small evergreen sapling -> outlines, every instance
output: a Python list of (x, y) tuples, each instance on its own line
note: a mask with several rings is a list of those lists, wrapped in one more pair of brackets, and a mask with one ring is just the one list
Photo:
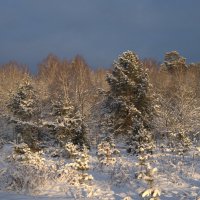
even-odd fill
[(140, 169), (140, 170), (136, 175), (137, 179), (140, 179), (146, 182), (147, 186), (148, 187), (141, 192), (141, 197), (142, 197), (146, 200), (157, 200), (161, 199), (158, 197), (161, 195), (161, 191), (155, 186), (155, 176), (157, 172), (157, 168), (152, 167), (149, 160), (150, 156), (151, 155), (145, 154), (144, 149), (140, 149), (140, 154), (138, 157), (138, 163), (136, 164)]
[(80, 172), (78, 177), (78, 181), (80, 184), (84, 184), (88, 182), (89, 181), (93, 180), (93, 179), (92, 175), (90, 175), (86, 172), (90, 169), (89, 164), (89, 159), (88, 150), (86, 146), (84, 146), (82, 151), (80, 152), (79, 153), (77, 157), (74, 162), (74, 163), (69, 164), (70, 167), (71, 165), (71, 167), (79, 172)]
[(74, 143), (70, 142), (66, 144), (65, 147), (65, 148), (67, 155), (68, 158), (75, 158), (79, 155), (78, 146), (73, 144)]
[(108, 166), (111, 165), (115, 164), (116, 160), (117, 159), (113, 156), (115, 156), (121, 152), (115, 148), (115, 144), (114, 143), (110, 143), (106, 141), (102, 141), (98, 146), (98, 150), (97, 154), (99, 162), (100, 162), (101, 166), (106, 165)]

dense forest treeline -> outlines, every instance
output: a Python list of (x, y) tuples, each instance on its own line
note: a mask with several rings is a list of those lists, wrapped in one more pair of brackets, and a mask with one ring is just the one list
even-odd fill
[[(117, 61), (114, 62), (114, 69), (108, 69), (102, 68), (94, 70), (88, 66), (85, 60), (81, 56), (77, 56), (70, 60), (62, 60), (53, 55), (49, 55), (38, 67), (38, 73), (35, 75), (31, 74), (26, 66), (12, 62), (5, 64), (0, 67), (0, 101), (1, 115), (6, 116), (10, 118), (14, 117), (26, 121), (33, 120), (34, 123), (51, 118), (53, 106), (59, 102), (69, 101), (76, 111), (74, 113), (80, 112), (81, 118), (90, 128), (90, 134), (100, 134), (104, 126), (106, 120), (107, 120), (107, 126), (110, 127), (108, 120), (103, 118), (102, 110), (107, 110), (102, 107), (108, 97), (108, 92), (114, 90), (113, 87), (119, 87), (121, 91), (128, 91), (127, 96), (133, 96), (133, 94), (126, 84), (121, 87), (117, 82), (112, 86), (112, 81), (109, 82), (109, 77), (108, 73), (114, 73), (115, 78), (113, 80), (117, 78), (117, 73), (122, 73), (114, 70), (122, 70), (115, 66)], [(200, 128), (199, 125), (200, 91), (199, 87), (200, 71), (200, 64), (196, 63), (186, 64), (186, 59), (181, 56), (177, 51), (166, 53), (164, 60), (161, 64), (152, 58), (140, 60), (135, 64), (142, 68), (147, 75), (148, 79), (148, 88), (140, 88), (146, 93), (150, 93), (153, 98), (153, 102), (156, 106), (156, 111), (153, 115), (151, 123), (153, 127), (151, 130), (153, 137), (159, 138), (164, 137), (171, 138), (169, 144), (173, 141), (183, 139), (186, 143), (198, 136)], [(24, 112), (31, 112), (36, 109), (36, 114), (31, 113), (29, 118), (22, 119), (18, 110), (25, 109)], [(24, 97), (19, 97), (22, 88), (27, 91), (32, 90), (32, 94), (24, 94)], [(20, 104), (17, 108), (15, 104), (11, 108), (8, 104), (15, 103), (21, 104), (20, 98), (24, 99), (24, 105), (20, 108)], [(141, 105), (143, 100), (139, 99), (134, 104)], [(34, 104), (29, 105), (28, 101), (33, 98)], [(126, 122), (122, 122), (121, 126), (126, 127), (127, 119)], [(120, 117), (115, 119), (119, 126)], [(141, 109), (149, 109), (149, 104), (147, 103), (146, 107)], [(133, 126), (134, 121), (131, 121), (128, 126)], [(14, 102), (13, 100), (18, 94), (18, 99)], [(128, 129), (123, 129), (125, 136)], [(130, 73), (141, 73), (136, 71), (130, 71)], [(121, 95), (116, 93), (114, 98)], [(135, 96), (139, 95), (137, 90)], [(119, 77), (120, 81), (125, 81)], [(31, 88), (26, 88), (31, 85)], [(139, 82), (138, 85), (143, 84)]]

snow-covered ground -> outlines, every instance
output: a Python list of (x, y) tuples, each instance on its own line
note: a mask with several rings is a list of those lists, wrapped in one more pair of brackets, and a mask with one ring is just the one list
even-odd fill
[[(31, 190), (26, 190), (27, 188), (13, 192), (10, 187), (6, 188), (3, 188), (5, 177), (0, 179), (0, 186), (2, 190), (0, 193), (0, 200), (50, 200), (79, 199), (102, 200), (121, 200), (127, 197), (131, 197), (131, 199), (138, 200), (142, 198), (138, 194), (147, 186), (143, 181), (135, 179), (135, 174), (138, 169), (136, 166), (137, 158), (127, 154), (124, 148), (119, 147), (120, 155), (115, 157), (117, 160), (115, 164), (109, 167), (100, 165), (94, 148), (90, 153), (90, 157), (89, 161), (90, 169), (86, 172), (94, 177), (92, 181), (82, 185), (70, 185), (70, 180), (64, 176), (61, 178), (47, 179), (43, 182), (37, 182), (39, 185)], [(152, 165), (158, 168), (158, 172), (155, 178), (155, 184), (161, 191), (161, 200), (196, 200), (200, 198), (200, 155), (199, 151), (194, 149), (190, 152), (186, 153), (184, 157), (168, 152), (161, 153), (159, 150), (154, 155), (152, 159)], [(7, 156), (11, 155), (12, 145), (6, 145), (1, 149), (0, 166), (0, 175), (4, 173), (3, 170), (9, 167), (12, 163), (6, 161)], [(52, 165), (54, 161), (49, 158), (44, 161), (48, 162)], [(34, 183), (35, 177), (29, 177)], [(72, 177), (72, 179), (74, 174), (70, 172)], [(5, 176), (7, 177), (9, 180), (9, 176)]]
[(0, 199), (3, 200), (64, 200), (69, 199), (63, 196), (56, 196), (52, 197), (48, 196), (34, 196), (22, 195), (14, 193), (6, 192), (0, 192)]

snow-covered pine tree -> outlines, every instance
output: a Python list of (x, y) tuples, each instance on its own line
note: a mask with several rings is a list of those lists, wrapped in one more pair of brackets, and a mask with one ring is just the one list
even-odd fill
[(12, 94), (9, 102), (7, 106), (10, 115), (9, 120), (10, 122), (15, 124), (15, 128), (16, 136), (17, 143), (24, 142), (28, 144), (31, 148), (36, 148), (37, 139), (38, 135), (37, 119), (38, 109), (37, 104), (38, 100), (36, 94), (36, 92), (31, 82), (31, 78), (27, 75), (27, 76), (19, 86), (16, 92), (17, 93)]
[(23, 121), (30, 121), (33, 116), (36, 112), (36, 97), (34, 89), (32, 83), (31, 85), (31, 81), (30, 77), (26, 77), (23, 82), (24, 83), (20, 84), (18, 88), (16, 93), (12, 94), (10, 101), (8, 105), (9, 110), (10, 110), (15, 118), (20, 120)]
[(153, 95), (150, 91), (150, 86), (148, 77), (147, 72), (140, 61), (137, 55), (134, 52), (128, 51), (120, 55), (114, 65), (113, 71), (107, 77), (107, 81), (110, 87), (110, 89), (105, 96), (105, 99), (103, 103), (103, 116), (108, 126), (107, 133), (111, 129), (110, 134), (127, 136), (129, 143), (133, 152), (138, 152), (140, 148), (151, 151), (153, 147), (153, 142), (152, 137), (150, 131), (152, 127), (153, 114), (155, 110), (153, 104)]
[(164, 62), (161, 66), (161, 70), (163, 70), (169, 72), (169, 73), (178, 75), (178, 74), (186, 72), (186, 71), (188, 67), (186, 63), (186, 59), (180, 55), (177, 51), (172, 51), (165, 54)]
[(81, 148), (84, 144), (88, 146), (87, 135), (87, 126), (84, 122), (83, 118), (80, 113), (72, 104), (69, 99), (64, 99), (60, 97), (58, 99), (53, 102), (53, 109), (52, 116), (54, 117), (55, 123), (53, 123), (54, 127), (55, 134), (57, 139), (63, 147), (66, 143), (71, 142), (76, 145), (79, 145)]

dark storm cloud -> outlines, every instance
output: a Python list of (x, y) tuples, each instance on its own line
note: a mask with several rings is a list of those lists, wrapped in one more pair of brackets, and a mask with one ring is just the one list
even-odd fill
[(83, 55), (91, 66), (109, 66), (119, 53), (127, 49), (134, 50), (142, 57), (154, 57), (162, 61), (164, 53), (171, 50), (177, 50), (191, 61), (200, 61), (199, 55), (200, 47), (198, 43), (200, 39), (200, 25), (199, 27), (200, 14), (199, 10), (200, 6), (200, 0), (170, 0), (166, 1), (156, 0), (90, 0), (27, 0), (0, 0), (0, 64), (12, 60), (16, 60), (23, 63), (29, 64), (32, 68), (51, 52), (61, 57), (65, 57), (69, 58), (77, 54)]

